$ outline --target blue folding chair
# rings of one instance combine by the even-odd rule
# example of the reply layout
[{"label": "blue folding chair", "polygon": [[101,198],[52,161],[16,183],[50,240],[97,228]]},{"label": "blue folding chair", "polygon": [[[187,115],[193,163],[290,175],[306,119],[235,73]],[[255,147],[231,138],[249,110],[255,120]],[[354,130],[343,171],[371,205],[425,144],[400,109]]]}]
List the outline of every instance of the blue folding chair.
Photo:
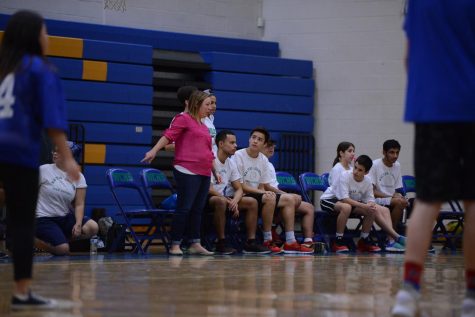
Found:
[{"label": "blue folding chair", "polygon": [[[165,199],[164,201],[175,195],[176,199],[176,194],[174,189],[170,183],[167,178],[160,170],[152,168],[149,168],[141,170],[140,175],[141,183],[145,192],[149,194],[146,196],[149,209],[150,208],[155,208],[155,204],[149,192],[153,189],[161,189],[168,190],[172,195]],[[161,209],[174,210],[174,208],[170,208],[169,204],[166,204],[162,202],[160,206]]]},{"label": "blue folding chair", "polygon": [[[113,168],[106,171],[107,180],[113,196],[119,210],[119,214],[123,219],[127,228],[118,235],[112,246],[111,250],[124,238],[126,242],[126,246],[132,247],[132,252],[144,254],[154,239],[160,238],[168,251],[168,242],[161,229],[161,218],[169,211],[149,207],[146,196],[139,185],[135,181],[131,173],[125,169]],[[135,197],[144,208],[132,209],[127,208],[126,200]],[[133,242],[128,242],[127,234],[128,232]],[[146,227],[140,231],[135,229],[139,227]]]}]

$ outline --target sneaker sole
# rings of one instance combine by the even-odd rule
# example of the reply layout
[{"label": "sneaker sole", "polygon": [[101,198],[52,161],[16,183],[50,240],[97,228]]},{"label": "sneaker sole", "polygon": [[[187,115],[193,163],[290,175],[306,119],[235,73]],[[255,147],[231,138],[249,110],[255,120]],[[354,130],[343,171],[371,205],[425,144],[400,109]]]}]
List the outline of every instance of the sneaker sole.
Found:
[{"label": "sneaker sole", "polygon": [[406,250],[397,249],[393,249],[387,248],[386,247],[385,252],[396,253],[404,253],[405,251]]},{"label": "sneaker sole", "polygon": [[315,252],[313,251],[299,251],[287,250],[283,250],[284,254],[312,254]]},{"label": "sneaker sole", "polygon": [[250,251],[244,251],[243,249],[243,254],[248,255],[267,255],[271,253],[270,249],[269,251],[256,252]]},{"label": "sneaker sole", "polygon": [[27,305],[11,304],[10,306],[12,310],[19,310],[23,311],[28,310],[45,310],[54,309],[58,308],[58,305],[56,301],[50,301],[52,302],[46,305]]}]

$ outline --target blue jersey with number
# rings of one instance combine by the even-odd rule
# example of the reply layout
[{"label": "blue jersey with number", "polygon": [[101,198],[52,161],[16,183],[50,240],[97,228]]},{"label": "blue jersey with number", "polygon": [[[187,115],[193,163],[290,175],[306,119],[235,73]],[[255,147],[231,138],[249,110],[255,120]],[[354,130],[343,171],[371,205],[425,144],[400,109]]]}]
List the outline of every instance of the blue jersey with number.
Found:
[{"label": "blue jersey with number", "polygon": [[21,65],[16,72],[6,76],[0,85],[0,163],[8,163],[33,168],[39,166],[39,158],[42,128],[52,128],[66,131],[67,127],[66,111],[61,83],[58,77],[44,60],[39,57],[26,55],[23,59]]}]

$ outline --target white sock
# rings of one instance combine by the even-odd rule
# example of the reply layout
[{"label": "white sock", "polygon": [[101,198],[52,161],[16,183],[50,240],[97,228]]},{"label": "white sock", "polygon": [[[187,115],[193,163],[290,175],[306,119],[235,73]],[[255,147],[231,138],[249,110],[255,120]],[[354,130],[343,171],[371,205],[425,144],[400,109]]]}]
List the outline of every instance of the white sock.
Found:
[{"label": "white sock", "polygon": [[264,241],[271,241],[272,239],[272,235],[271,231],[264,231],[263,233],[263,237]]},{"label": "white sock", "polygon": [[336,233],[336,238],[340,238],[338,237],[343,238],[344,234],[345,233]]},{"label": "white sock", "polygon": [[366,233],[362,232],[361,234],[361,238],[365,239],[368,238],[369,234],[370,233]]},{"label": "white sock", "polygon": [[313,242],[312,238],[306,238],[305,237],[304,242]]},{"label": "white sock", "polygon": [[286,242],[288,243],[292,243],[296,241],[294,231],[287,231],[289,232],[285,232]]}]

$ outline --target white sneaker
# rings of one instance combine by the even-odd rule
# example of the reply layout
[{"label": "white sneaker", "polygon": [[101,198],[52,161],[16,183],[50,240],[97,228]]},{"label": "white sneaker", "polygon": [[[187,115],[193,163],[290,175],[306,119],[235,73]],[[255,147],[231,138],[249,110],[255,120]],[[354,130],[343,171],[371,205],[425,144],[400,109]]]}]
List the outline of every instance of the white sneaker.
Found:
[{"label": "white sneaker", "polygon": [[411,291],[404,289],[398,291],[396,296],[396,300],[391,313],[391,317],[415,317],[418,311],[418,303],[420,295],[415,291]]},{"label": "white sneaker", "polygon": [[462,303],[462,306],[461,317],[475,317],[475,299],[471,298],[465,298]]}]

